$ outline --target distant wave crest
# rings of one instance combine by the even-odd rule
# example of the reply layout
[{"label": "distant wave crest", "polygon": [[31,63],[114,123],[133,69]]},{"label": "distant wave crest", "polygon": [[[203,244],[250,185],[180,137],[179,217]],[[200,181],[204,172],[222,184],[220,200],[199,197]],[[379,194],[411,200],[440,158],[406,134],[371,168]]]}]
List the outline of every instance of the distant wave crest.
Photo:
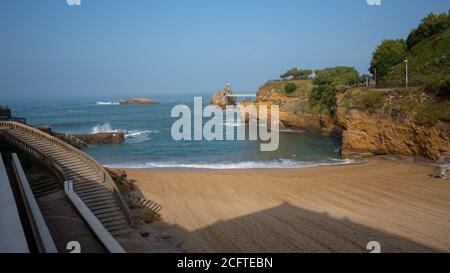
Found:
[{"label": "distant wave crest", "polygon": [[139,169],[164,168],[180,168],[203,169],[261,169],[282,168],[280,169],[289,168],[309,168],[323,166],[345,165],[355,163],[357,163],[353,160],[347,160],[331,159],[324,161],[320,161],[316,162],[312,161],[293,161],[289,159],[277,159],[279,160],[267,161],[248,161],[233,163],[229,162],[217,163],[188,163],[166,162],[153,162],[139,163],[117,164],[106,165],[108,167]]}]

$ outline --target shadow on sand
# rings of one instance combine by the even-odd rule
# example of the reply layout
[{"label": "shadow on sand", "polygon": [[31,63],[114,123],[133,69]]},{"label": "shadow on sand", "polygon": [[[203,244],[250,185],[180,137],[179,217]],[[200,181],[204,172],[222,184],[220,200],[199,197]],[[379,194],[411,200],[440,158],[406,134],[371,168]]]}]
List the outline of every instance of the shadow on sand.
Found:
[{"label": "shadow on sand", "polygon": [[279,206],[248,215],[225,221],[221,221],[197,230],[189,231],[177,225],[170,225],[162,220],[150,224],[156,231],[168,234],[171,240],[178,241],[179,251],[194,252],[267,252],[297,253],[309,252],[366,253],[371,252],[366,248],[369,241],[376,241],[380,243],[382,252],[392,253],[415,252],[436,252],[439,251],[402,237],[352,222],[347,219],[335,219],[324,213],[319,213],[293,206],[288,203],[284,203]]}]

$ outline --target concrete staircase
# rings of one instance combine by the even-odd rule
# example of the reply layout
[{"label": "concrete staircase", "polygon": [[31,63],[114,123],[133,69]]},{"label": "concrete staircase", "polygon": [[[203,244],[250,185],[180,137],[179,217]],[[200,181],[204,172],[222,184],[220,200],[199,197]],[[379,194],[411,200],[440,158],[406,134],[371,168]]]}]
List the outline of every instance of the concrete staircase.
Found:
[{"label": "concrete staircase", "polygon": [[62,189],[59,183],[54,177],[48,176],[41,176],[31,179],[29,177],[29,183],[35,197],[35,198],[39,198],[41,197],[46,196],[59,191]]},{"label": "concrete staircase", "polygon": [[[14,122],[6,122],[0,121],[0,137],[17,146],[26,152],[29,151],[33,155],[51,165],[60,172],[64,180],[69,180],[73,181],[75,192],[110,233],[114,236],[129,231],[130,215],[126,204],[108,173],[93,159],[88,155],[56,138],[27,125]],[[48,178],[44,178],[39,181],[33,181],[32,185],[34,193],[40,196],[50,193],[54,190],[60,189],[60,185],[57,185]]]}]

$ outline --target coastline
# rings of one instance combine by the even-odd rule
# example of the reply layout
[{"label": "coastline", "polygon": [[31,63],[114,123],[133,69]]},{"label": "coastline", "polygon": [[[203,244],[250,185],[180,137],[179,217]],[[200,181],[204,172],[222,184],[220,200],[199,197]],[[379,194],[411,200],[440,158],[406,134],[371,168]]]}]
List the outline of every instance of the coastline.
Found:
[{"label": "coastline", "polygon": [[397,160],[375,158],[363,163],[340,166],[329,166],[295,169],[247,169],[225,170],[181,169],[126,169],[129,178],[134,180],[145,197],[163,205],[162,220],[147,225],[147,229],[156,233],[163,233],[179,243],[179,251],[199,252],[368,252],[365,245],[370,241],[379,241],[383,252],[450,252],[450,182],[431,178],[434,169],[426,164]]}]

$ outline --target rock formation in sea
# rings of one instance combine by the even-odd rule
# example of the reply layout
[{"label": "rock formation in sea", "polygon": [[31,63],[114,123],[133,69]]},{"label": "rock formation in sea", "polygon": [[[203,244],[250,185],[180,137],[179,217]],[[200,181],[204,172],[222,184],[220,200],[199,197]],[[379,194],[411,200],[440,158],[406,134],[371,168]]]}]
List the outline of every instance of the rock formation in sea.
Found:
[{"label": "rock formation in sea", "polygon": [[77,138],[90,145],[105,144],[120,144],[124,143],[125,136],[125,132],[101,132],[103,133],[85,134],[81,134],[71,135]]},{"label": "rock formation in sea", "polygon": [[120,144],[124,143],[125,136],[125,132],[108,132],[89,134],[64,134],[53,131],[49,125],[41,125],[36,128],[53,136],[58,138],[63,141],[81,150],[88,147],[89,145],[104,144]]},{"label": "rock formation in sea", "polygon": [[119,100],[119,104],[123,105],[124,104],[156,104],[156,102],[154,100],[146,98],[134,98],[130,99],[121,99]]},{"label": "rock formation in sea", "polygon": [[227,95],[233,94],[232,88],[228,85],[222,90],[214,94],[211,98],[211,99],[210,103],[213,105],[217,105],[221,107],[221,108],[225,108],[228,105],[235,105],[236,103],[236,101],[234,97],[228,97]]}]

